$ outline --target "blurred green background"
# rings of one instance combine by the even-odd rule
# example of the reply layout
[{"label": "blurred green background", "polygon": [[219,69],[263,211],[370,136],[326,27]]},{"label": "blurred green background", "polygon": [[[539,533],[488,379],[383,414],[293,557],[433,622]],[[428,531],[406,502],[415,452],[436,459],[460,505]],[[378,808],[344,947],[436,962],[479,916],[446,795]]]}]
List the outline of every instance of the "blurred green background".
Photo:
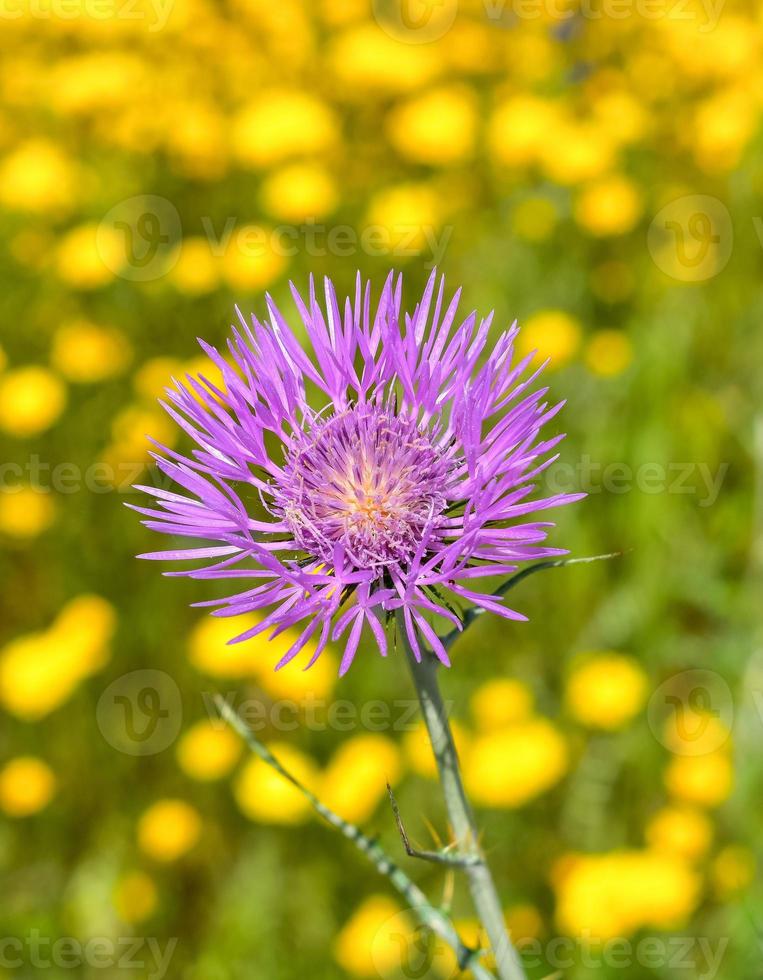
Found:
[{"label": "blurred green background", "polygon": [[509,922],[535,978],[751,977],[760,975],[760,692],[763,665],[753,617],[760,591],[762,422],[753,395],[761,369],[763,15],[759,4],[730,3],[423,0],[227,0],[0,0],[0,490],[0,975],[275,980],[458,975],[446,952],[422,942],[389,885],[215,721],[209,698],[217,690],[251,712],[260,736],[340,813],[374,832],[436,901],[453,891],[453,915],[467,941],[479,941],[463,882],[404,858],[383,790],[392,781],[412,838],[425,848],[449,836],[427,748],[411,710],[412,689],[400,655],[382,661],[368,644],[341,682],[331,653],[306,675],[297,666],[273,675],[274,652],[261,640],[226,650],[227,630],[188,605],[210,595],[201,583],[165,579],[132,555],[158,546],[122,503],[137,501],[131,483],[151,481],[146,432],[171,445],[178,436],[155,402],[172,374],[203,369],[195,337],[223,344],[235,306],[262,314],[266,289],[291,313],[288,279],[303,288],[311,271],[350,291],[358,268],[379,287],[391,266],[404,271],[406,302],[414,303],[434,262],[464,294],[463,311],[497,309],[496,330],[518,317],[524,346],[553,357],[547,376],[569,435],[548,485],[587,489],[589,498],[559,514],[552,542],[578,555],[623,551],[617,560],[544,572],[512,593],[529,624],[481,619],[454,649],[454,668],[443,677],[472,794]]}]

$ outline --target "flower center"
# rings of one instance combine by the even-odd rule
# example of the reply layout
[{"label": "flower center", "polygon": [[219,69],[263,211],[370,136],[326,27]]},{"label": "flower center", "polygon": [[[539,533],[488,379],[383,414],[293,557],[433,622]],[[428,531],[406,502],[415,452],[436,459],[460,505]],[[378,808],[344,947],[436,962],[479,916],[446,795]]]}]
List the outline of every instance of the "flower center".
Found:
[{"label": "flower center", "polygon": [[350,560],[359,568],[381,569],[391,565],[405,565],[413,556],[426,531],[432,529],[445,506],[452,460],[413,419],[398,417],[381,407],[364,404],[316,422],[308,432],[297,434],[288,452],[282,481],[275,492],[275,508],[281,512],[299,547],[330,562],[337,544],[343,546]]}]

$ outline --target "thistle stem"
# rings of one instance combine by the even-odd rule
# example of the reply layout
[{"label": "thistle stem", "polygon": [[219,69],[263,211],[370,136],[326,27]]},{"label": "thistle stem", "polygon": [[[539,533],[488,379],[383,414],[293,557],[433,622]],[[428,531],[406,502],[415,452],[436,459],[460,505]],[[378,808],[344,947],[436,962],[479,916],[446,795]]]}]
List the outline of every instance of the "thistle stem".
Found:
[{"label": "thistle stem", "polygon": [[355,825],[347,821],[324,804],[278,761],[222,696],[217,695],[215,701],[221,715],[243,739],[251,751],[289,782],[304,796],[316,812],[332,827],[353,843],[356,848],[370,860],[380,874],[386,876],[392,885],[402,896],[422,924],[447,943],[455,952],[460,971],[469,970],[476,980],[495,980],[494,974],[480,963],[481,951],[467,947],[462,941],[450,918],[443,910],[432,905],[421,890],[390,858],[377,840],[366,835]]},{"label": "thistle stem", "polygon": [[525,974],[518,954],[510,940],[498,894],[488,865],[481,850],[474,815],[464,789],[457,753],[437,677],[437,660],[430,651],[424,649],[421,661],[417,661],[409,643],[405,625],[398,619],[398,634],[402,635],[409,664],[437,765],[444,798],[459,853],[475,857],[475,862],[464,866],[463,870],[467,877],[475,909],[490,942],[500,980],[525,980]]}]

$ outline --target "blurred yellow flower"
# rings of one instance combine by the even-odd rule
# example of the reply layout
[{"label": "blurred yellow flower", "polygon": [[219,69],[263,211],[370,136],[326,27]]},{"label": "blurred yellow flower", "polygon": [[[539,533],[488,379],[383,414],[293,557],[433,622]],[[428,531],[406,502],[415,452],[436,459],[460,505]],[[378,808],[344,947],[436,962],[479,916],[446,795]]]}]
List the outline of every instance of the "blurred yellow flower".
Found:
[{"label": "blurred yellow flower", "polygon": [[620,175],[611,175],[584,188],[579,196],[575,205],[575,216],[578,223],[593,235],[601,237],[621,235],[631,230],[640,218],[643,208],[642,196],[635,184],[627,177]]},{"label": "blurred yellow flower", "polygon": [[733,169],[738,163],[744,149],[754,133],[759,121],[759,104],[746,88],[740,86],[713,93],[697,107],[691,132],[694,142],[694,155],[699,166],[708,174],[722,173]]},{"label": "blurred yellow flower", "polygon": [[607,730],[613,730],[623,727],[642,709],[647,697],[647,676],[634,659],[615,653],[598,653],[584,657],[573,669],[568,679],[565,694],[565,700],[568,710],[576,720],[589,727]]},{"label": "blurred yellow flower", "polygon": [[488,143],[492,156],[496,163],[508,166],[524,166],[536,162],[548,140],[559,124],[558,108],[551,102],[528,94],[517,94],[498,105],[490,120],[488,128]]},{"label": "blurred yellow flower", "polygon": [[539,363],[547,358],[551,359],[548,368],[552,369],[564,366],[576,353],[580,344],[582,330],[580,322],[573,315],[561,310],[544,310],[530,315],[522,325],[516,343],[517,351],[521,357],[537,349]]},{"label": "blurred yellow flower", "polygon": [[0,345],[0,373],[4,370],[7,364],[7,358],[5,353],[2,347]]},{"label": "blurred yellow flower", "polygon": [[470,699],[471,714],[478,728],[484,732],[494,731],[517,722],[526,721],[533,713],[533,694],[525,684],[517,680],[506,678],[496,678],[485,683],[478,688]]},{"label": "blurred yellow flower", "polygon": [[633,358],[633,350],[630,340],[624,331],[613,329],[603,329],[594,333],[588,343],[586,348],[584,357],[586,365],[593,373],[603,377],[610,377],[618,375],[628,368]]},{"label": "blurred yellow flower", "polygon": [[240,756],[242,748],[240,739],[233,730],[221,721],[214,723],[209,720],[202,720],[185,732],[177,746],[177,757],[180,766],[187,775],[200,781],[211,781],[219,779],[228,774]]},{"label": "blurred yellow flower", "polygon": [[660,810],[650,819],[645,831],[646,842],[654,851],[664,851],[691,859],[700,857],[706,853],[712,841],[713,831],[712,823],[704,812],[687,806],[669,806]]},{"label": "blurred yellow flower", "polygon": [[69,207],[73,202],[76,183],[76,172],[74,166],[56,145],[44,139],[32,139],[24,142],[0,162],[0,204],[8,209],[43,214],[60,211]]},{"label": "blurred yellow flower", "polygon": [[264,634],[248,642],[254,644],[258,652],[254,672],[261,688],[274,699],[290,699],[298,702],[325,699],[334,688],[338,674],[338,665],[335,655],[329,650],[324,650],[314,665],[308,670],[304,669],[315,647],[314,643],[308,643],[298,658],[276,672],[275,665],[281,657],[298,638],[300,632],[297,627],[283,633],[271,640]]},{"label": "blurred yellow flower", "polygon": [[147,407],[137,404],[125,406],[112,420],[111,429],[113,440],[126,454],[133,453],[137,459],[146,454],[153,448],[146,437],[150,436],[164,445],[172,446],[177,438],[177,432],[168,416],[158,407]]},{"label": "blurred yellow flower", "polygon": [[333,211],[337,204],[339,196],[335,181],[325,168],[317,164],[305,162],[297,162],[275,171],[264,180],[260,190],[260,200],[264,209],[278,219],[294,222],[303,222],[308,219],[319,220]]},{"label": "blurred yellow flower", "polygon": [[551,236],[557,225],[558,216],[556,208],[553,202],[547,198],[537,197],[530,197],[518,204],[512,215],[512,227],[515,234],[526,241],[535,242],[545,241]]},{"label": "blurred yellow flower", "polygon": [[283,242],[275,236],[273,230],[265,226],[242,226],[233,233],[221,258],[222,266],[221,270],[223,278],[232,289],[252,291],[266,288],[282,274],[288,263],[287,252],[294,247],[293,241]]},{"label": "blurred yellow flower", "polygon": [[[436,762],[426,728],[423,722],[418,722],[415,727],[407,731],[403,738],[403,744],[406,760],[413,770],[420,775],[430,778],[437,778],[437,767]],[[470,741],[469,734],[463,725],[457,721],[450,719],[451,727],[457,751],[462,758],[468,750]]]},{"label": "blurred yellow flower", "polygon": [[76,227],[63,235],[58,243],[56,251],[56,266],[59,277],[66,283],[74,288],[87,290],[101,287],[114,279],[116,269],[123,264],[125,256],[123,239],[115,228],[88,223]]},{"label": "blurred yellow flower", "polygon": [[623,144],[631,144],[641,139],[647,130],[649,118],[646,108],[632,93],[620,90],[621,91],[609,91],[595,98],[592,106],[594,117],[610,137]]},{"label": "blurred yellow flower", "polygon": [[[542,26],[545,19],[545,10],[538,8],[539,17],[533,28],[529,20],[524,21],[522,31],[507,31],[501,45],[506,67],[512,78],[517,80],[519,89],[531,89],[536,82],[541,82],[549,78],[558,66],[558,55],[552,32]],[[556,9],[560,11],[565,7],[570,8],[570,0],[561,0],[556,5]],[[567,16],[573,16],[571,11]]]},{"label": "blurred yellow flower", "polygon": [[164,389],[171,385],[171,377],[181,378],[185,369],[183,362],[177,359],[166,357],[157,357],[147,361],[136,370],[133,379],[133,384],[137,394],[147,401],[153,401],[164,396]]},{"label": "blurred yellow flower", "polygon": [[230,639],[254,627],[258,621],[252,614],[234,618],[205,616],[193,627],[188,640],[189,658],[196,668],[205,673],[219,677],[237,677],[254,676],[264,691],[273,698],[298,700],[306,698],[322,699],[329,695],[335,683],[338,671],[335,655],[326,649],[309,671],[302,669],[315,650],[316,643],[307,643],[302,655],[276,672],[275,666],[300,635],[297,629],[289,630],[270,640],[266,631],[240,643],[228,644]]},{"label": "blurred yellow flower", "polygon": [[184,175],[204,179],[220,179],[228,167],[226,121],[214,105],[187,99],[178,105],[171,124],[166,131],[166,141],[174,169]]},{"label": "blurred yellow flower", "polygon": [[598,855],[579,855],[567,863],[566,871],[555,882],[557,904],[556,917],[559,927],[569,935],[589,935],[598,939],[629,936],[641,927],[671,928],[680,926],[695,908],[699,895],[699,878],[680,857],[662,852],[645,851],[619,851]]},{"label": "blurred yellow flower", "polygon": [[98,382],[121,373],[127,366],[131,358],[131,349],[124,335],[114,328],[102,326],[82,320],[76,320],[61,325],[54,335],[51,356],[52,366],[71,382],[80,383]]},{"label": "blurred yellow flower", "polygon": [[47,631],[27,634],[10,641],[0,652],[0,701],[8,711],[21,718],[35,720],[44,716],[66,701],[81,681],[101,669],[108,660],[110,643],[116,624],[115,611],[110,604],[98,596],[82,594],[63,607],[58,617]]},{"label": "blurred yellow flower", "polygon": [[416,931],[414,923],[396,902],[384,895],[372,895],[361,904],[341,930],[334,943],[334,955],[342,970],[355,977],[373,978],[395,975],[405,954],[400,944],[412,941]]},{"label": "blurred yellow flower", "polygon": [[257,643],[248,642],[228,645],[228,641],[234,636],[256,625],[256,619],[250,615],[244,615],[236,618],[235,624],[228,618],[205,615],[192,629],[188,637],[188,655],[191,662],[198,670],[215,677],[235,678],[247,676],[255,671],[258,659],[262,653]]},{"label": "blurred yellow flower", "polygon": [[730,745],[731,731],[723,721],[711,711],[693,711],[688,724],[681,724],[676,717],[668,716],[662,731],[662,741],[670,751],[680,755],[703,755],[721,748],[728,749]]},{"label": "blurred yellow flower", "polygon": [[363,19],[367,13],[367,7],[366,0],[320,0],[316,7],[319,7],[321,20],[332,27],[340,26]]},{"label": "blurred yellow flower", "polygon": [[57,421],[64,409],[67,399],[66,385],[54,374],[42,366],[28,366],[11,370],[0,376],[0,429],[12,435],[23,438],[37,435],[49,428]]},{"label": "blurred yellow flower", "polygon": [[116,629],[117,617],[113,605],[101,597],[93,594],[83,594],[73,599],[62,608],[51,629],[51,633],[62,646],[67,646],[75,650],[79,658],[90,667],[100,666],[105,662],[104,649],[111,639]]},{"label": "blurred yellow flower", "polygon": [[132,923],[141,922],[152,915],[158,905],[158,895],[155,883],[149,875],[141,871],[133,871],[119,879],[114,889],[113,900],[115,910],[123,922]]},{"label": "blurred yellow flower", "polygon": [[140,817],[137,828],[138,842],[141,850],[156,861],[171,862],[186,854],[196,845],[201,835],[202,823],[197,810],[188,803],[179,799],[162,799],[151,805]]},{"label": "blurred yellow flower", "polygon": [[754,853],[747,848],[739,845],[728,845],[720,851],[713,861],[711,869],[711,876],[716,891],[720,898],[727,900],[753,883],[756,876],[756,859]]},{"label": "blurred yellow flower", "polygon": [[718,806],[731,794],[733,787],[733,769],[730,759],[721,751],[715,751],[704,755],[678,756],[671,760],[664,774],[664,781],[669,793],[674,797],[685,802],[710,807]]},{"label": "blurred yellow flower", "polygon": [[468,88],[457,86],[431,90],[395,107],[387,117],[385,128],[389,141],[401,156],[416,163],[436,165],[460,163],[472,156],[475,142],[477,118],[474,95]]},{"label": "blurred yellow flower", "polygon": [[[375,24],[364,24],[340,34],[332,44],[329,51],[329,63],[335,75],[347,88],[343,94],[347,97],[365,98],[368,89],[391,93],[403,93],[418,89],[438,73],[441,66],[436,48],[431,45],[413,45],[402,42],[392,37]],[[448,5],[440,6],[441,11]],[[431,13],[437,14],[436,7]]]},{"label": "blurred yellow flower", "polygon": [[533,799],[557,783],[566,772],[568,761],[567,745],[561,735],[546,719],[536,718],[476,737],[469,748],[464,763],[466,789],[476,804],[492,807],[518,807]]},{"label": "blurred yellow flower", "polygon": [[26,486],[0,492],[0,533],[19,539],[31,539],[42,533],[50,527],[55,517],[55,507],[52,493],[30,486]]},{"label": "blurred yellow flower", "polygon": [[304,91],[276,89],[260,93],[257,99],[242,109],[233,121],[232,142],[237,159],[242,163],[257,167],[266,167],[294,156],[323,154],[332,149],[339,137],[338,121],[332,108],[316,96]]},{"label": "blurred yellow flower", "polygon": [[[213,256],[209,241],[202,236],[190,236],[182,240],[168,259],[168,280],[181,292],[191,295],[197,295],[207,293],[217,288],[220,281],[220,261]],[[169,383],[169,374],[166,374],[164,384]]]},{"label": "blurred yellow flower", "polygon": [[[471,19],[464,16],[456,16],[451,27],[440,38],[437,46],[447,64],[445,70],[449,77],[461,75],[478,75],[487,76],[501,67],[501,56],[504,50],[505,38],[498,37],[487,19]],[[435,3],[435,10],[439,9],[444,14],[455,11],[457,5],[447,2]]]},{"label": "blurred yellow flower", "polygon": [[[234,795],[240,809],[250,819],[265,824],[297,825],[305,822],[312,812],[312,808],[301,792],[259,757],[252,757],[246,763],[234,781]],[[319,772],[312,759],[295,747],[287,743],[269,743],[268,748],[283,766],[308,789],[317,793],[319,784]]]},{"label": "blurred yellow flower", "polygon": [[49,95],[52,105],[61,112],[67,114],[84,114],[105,109],[110,109],[137,98],[149,76],[147,62],[138,55],[116,50],[102,51],[94,50],[59,60],[48,74]]},{"label": "blurred yellow flower", "polygon": [[543,919],[541,913],[535,906],[528,903],[521,903],[510,907],[505,910],[505,921],[513,942],[520,947],[529,940],[540,937],[543,932]]},{"label": "blurred yellow flower", "polygon": [[31,633],[10,641],[0,651],[0,700],[7,711],[17,716],[30,720],[35,720],[47,714],[68,698],[76,686],[81,676],[75,665],[67,663],[68,671],[62,671],[59,667],[59,656],[53,639],[46,633]]},{"label": "blurred yellow flower", "polygon": [[561,185],[574,185],[600,177],[609,170],[615,161],[615,151],[612,140],[603,127],[589,123],[565,122],[557,127],[553,132],[546,132],[540,152],[543,171],[550,179]]},{"label": "blurred yellow flower", "polygon": [[51,768],[42,760],[29,756],[19,756],[7,762],[0,771],[0,807],[6,815],[17,818],[33,815],[47,806],[55,792],[56,780]]},{"label": "blurred yellow flower", "polygon": [[399,261],[419,252],[432,243],[432,237],[439,227],[442,219],[442,207],[438,196],[432,187],[426,184],[404,183],[385,188],[377,192],[371,197],[366,215],[366,225],[381,227],[392,255]]},{"label": "blurred yellow flower", "polygon": [[[702,80],[738,77],[752,71],[760,51],[760,33],[749,20],[729,11],[714,23],[711,30],[697,31],[689,20],[678,18],[666,18],[661,24],[661,39],[682,73],[689,78]],[[692,12],[696,16],[700,15],[701,7],[697,4]]]},{"label": "blurred yellow flower", "polygon": [[394,785],[398,781],[401,770],[400,751],[396,743],[383,735],[370,733],[356,736],[345,741],[335,753],[324,772],[318,797],[329,807],[351,822],[363,823],[370,818],[382,797],[386,796],[386,784]]}]

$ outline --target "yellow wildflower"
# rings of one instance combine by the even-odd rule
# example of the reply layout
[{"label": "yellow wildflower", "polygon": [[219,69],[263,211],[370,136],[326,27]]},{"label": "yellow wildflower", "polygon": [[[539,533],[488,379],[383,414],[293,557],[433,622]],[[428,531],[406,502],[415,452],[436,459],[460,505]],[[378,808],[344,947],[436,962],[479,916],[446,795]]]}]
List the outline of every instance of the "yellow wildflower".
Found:
[{"label": "yellow wildflower", "polygon": [[636,715],[644,705],[647,694],[647,677],[636,661],[631,658],[615,653],[601,653],[585,657],[572,671],[568,679],[565,696],[568,709],[575,719],[590,727],[612,730],[622,727]]},{"label": "yellow wildflower", "polygon": [[155,860],[164,863],[174,861],[189,852],[198,842],[201,832],[201,819],[196,809],[181,799],[162,799],[150,806],[142,815],[138,823],[138,842],[142,851]]},{"label": "yellow wildflower", "polygon": [[66,405],[67,393],[65,385],[55,374],[42,366],[27,366],[9,371],[0,376],[0,429],[12,435],[23,438],[37,435],[49,428],[58,420]]},{"label": "yellow wildflower", "polygon": [[19,539],[31,539],[42,533],[50,527],[55,517],[55,507],[52,493],[30,486],[25,486],[0,493],[0,533]]},{"label": "yellow wildflower", "polygon": [[328,806],[349,821],[362,824],[371,817],[381,798],[386,795],[386,784],[395,784],[399,777],[401,768],[400,753],[396,743],[381,734],[362,734],[348,740],[343,743],[332,758],[323,776],[319,797]]},{"label": "yellow wildflower", "polygon": [[485,683],[477,689],[470,699],[471,712],[479,729],[486,732],[493,731],[514,723],[527,720],[532,715],[533,705],[533,694],[525,684],[517,680],[506,678],[496,678]]},{"label": "yellow wildflower", "polygon": [[55,332],[50,360],[56,369],[71,382],[80,383],[98,382],[121,373],[127,366],[131,357],[131,350],[124,335],[114,328],[101,326],[82,320],[76,320],[64,324]]},{"label": "yellow wildflower", "polygon": [[[257,756],[249,759],[234,782],[234,794],[239,807],[249,819],[268,824],[297,825],[305,822],[313,810],[302,793],[269,765]],[[289,743],[273,743],[267,746],[274,756],[307,788],[315,792],[319,781],[318,771],[312,759]]]},{"label": "yellow wildflower", "polygon": [[401,156],[414,162],[434,165],[459,163],[470,158],[473,152],[476,132],[476,110],[474,96],[468,89],[454,86],[430,91],[394,108],[386,119],[386,131],[390,142]]},{"label": "yellow wildflower", "polygon": [[559,781],[567,770],[568,756],[566,743],[558,731],[546,719],[536,718],[476,737],[469,748],[465,761],[465,781],[468,792],[475,803],[492,807],[519,807],[544,792]]},{"label": "yellow wildflower", "polygon": [[544,310],[533,314],[524,321],[517,339],[517,351],[522,356],[534,350],[538,351],[538,357],[540,361],[550,358],[549,368],[559,368],[573,358],[579,347],[582,331],[581,325],[577,318],[562,310]]},{"label": "yellow wildflower", "polygon": [[240,739],[227,725],[220,721],[216,723],[203,719],[185,732],[177,746],[177,756],[180,766],[187,775],[200,781],[210,781],[218,779],[228,774],[240,756],[242,747]]},{"label": "yellow wildflower", "polygon": [[10,760],[0,771],[0,809],[10,817],[25,817],[38,812],[48,805],[55,791],[56,781],[53,772],[45,762],[37,758],[29,756],[21,756]]},{"label": "yellow wildflower", "polygon": [[615,376],[623,372],[630,365],[633,355],[632,345],[626,333],[622,330],[604,329],[594,333],[589,341],[585,351],[585,363],[592,373],[605,377]]}]

